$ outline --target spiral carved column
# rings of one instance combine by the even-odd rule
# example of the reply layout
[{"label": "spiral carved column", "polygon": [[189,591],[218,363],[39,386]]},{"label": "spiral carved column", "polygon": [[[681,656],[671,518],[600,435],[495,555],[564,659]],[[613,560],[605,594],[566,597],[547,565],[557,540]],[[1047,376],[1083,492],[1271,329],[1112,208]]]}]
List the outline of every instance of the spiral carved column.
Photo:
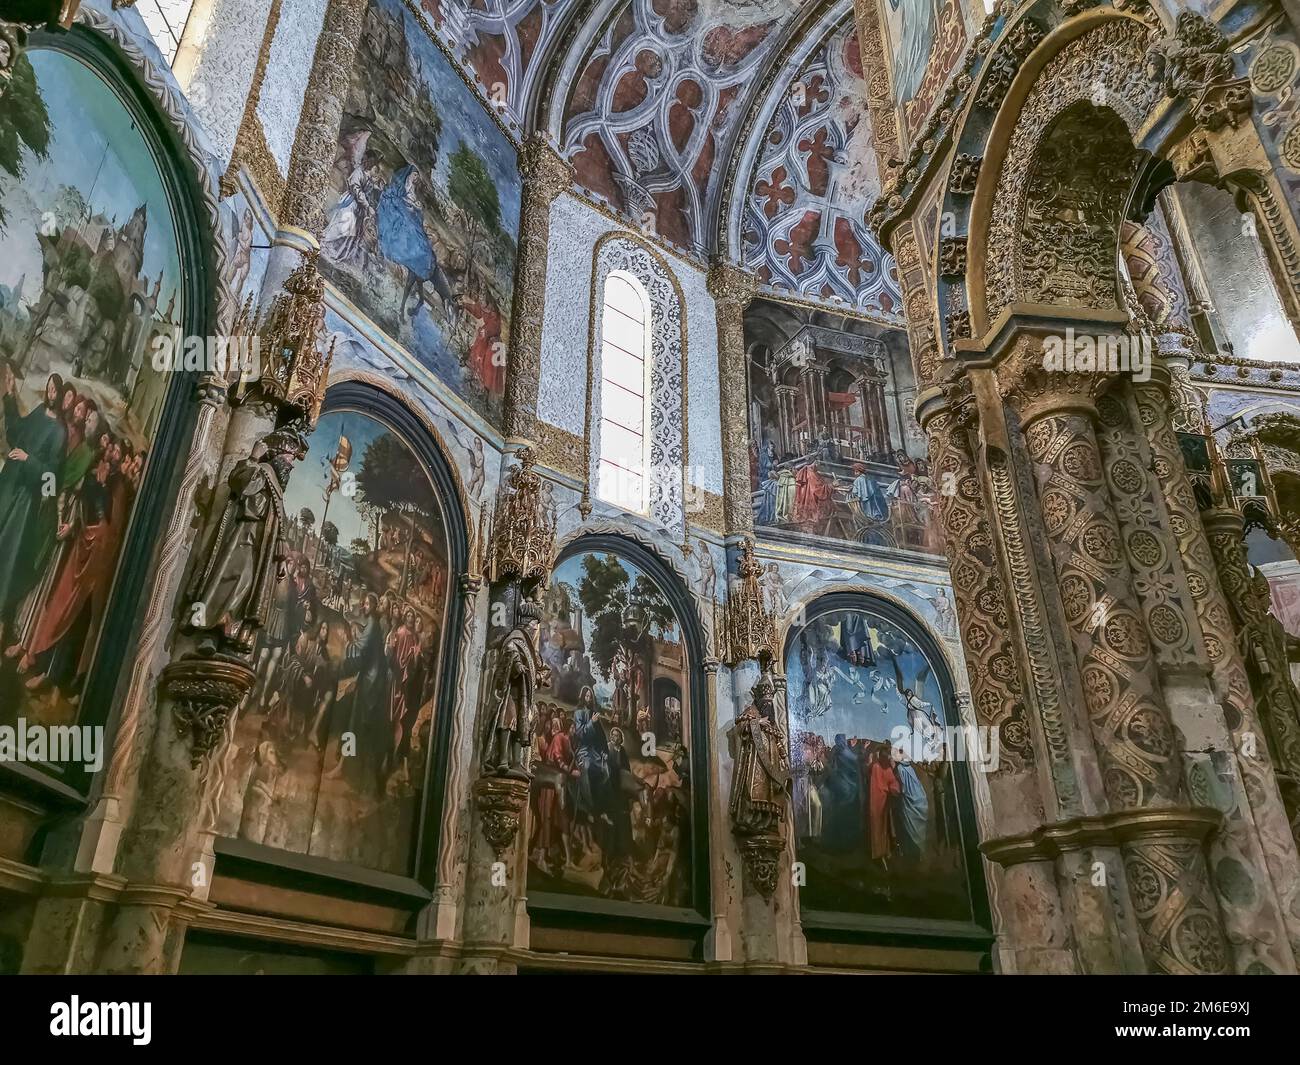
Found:
[{"label": "spiral carved column", "polygon": [[1123,551],[1120,525],[1109,500],[1101,452],[1094,426],[1096,374],[1048,374],[1037,343],[1021,343],[997,373],[1004,396],[1020,415],[1058,587],[1083,686],[1086,711],[1121,852],[1128,889],[1141,931],[1142,951],[1149,971],[1171,973],[1219,973],[1227,970],[1229,955],[1204,856],[1202,837],[1217,825],[1210,811],[1189,810],[1178,754],[1178,742],[1162,692],[1148,635],[1133,589],[1133,575]]}]

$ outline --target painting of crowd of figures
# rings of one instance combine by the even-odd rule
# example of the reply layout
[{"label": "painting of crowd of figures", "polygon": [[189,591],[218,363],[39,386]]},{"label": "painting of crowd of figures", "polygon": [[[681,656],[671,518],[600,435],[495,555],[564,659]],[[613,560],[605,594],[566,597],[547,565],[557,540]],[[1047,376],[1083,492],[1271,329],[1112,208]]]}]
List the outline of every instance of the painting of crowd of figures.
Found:
[{"label": "painting of crowd of figures", "polygon": [[326,206],[328,221],[321,240],[321,271],[366,314],[480,413],[495,418],[502,403],[520,203],[520,181],[514,148],[402,0],[377,0],[368,6],[346,102]]},{"label": "painting of crowd of figures", "polygon": [[234,740],[225,757],[218,832],[228,837],[394,873],[409,873],[429,758],[430,728],[442,665],[441,646],[446,627],[448,559],[445,521],[428,474],[408,444],[379,420],[356,410],[323,414],[309,440],[309,455],[295,470],[285,496],[289,550],[288,579],[277,586],[277,599],[255,651],[257,682],[239,709]]},{"label": "painting of crowd of figures", "polygon": [[903,332],[824,311],[759,299],[746,311],[745,336],[748,363],[751,485],[755,525],[766,535],[789,539],[825,539],[932,554],[942,553],[937,490],[929,470],[926,444],[911,412],[916,393]]},{"label": "painting of crowd of figures", "polygon": [[570,556],[557,567],[545,596],[540,640],[542,656],[552,671],[552,686],[539,700],[533,760],[529,890],[680,907],[690,903],[690,810],[688,664],[678,617],[656,582],[629,561],[610,553],[590,552]]},{"label": "painting of crowd of figures", "polygon": [[0,546],[0,724],[19,717],[50,725],[75,721],[106,617],[113,584],[171,376],[154,371],[150,357],[156,336],[178,337],[183,318],[179,241],[158,164],[127,108],[90,68],[68,53],[34,48],[18,59],[0,116]]},{"label": "painting of crowd of figures", "polygon": [[947,696],[925,652],[905,630],[869,609],[853,608],[818,615],[791,636],[787,652],[787,689],[797,855],[806,867],[806,884],[799,893],[803,910],[968,921],[971,911],[953,774],[966,768],[945,759],[944,731]]}]

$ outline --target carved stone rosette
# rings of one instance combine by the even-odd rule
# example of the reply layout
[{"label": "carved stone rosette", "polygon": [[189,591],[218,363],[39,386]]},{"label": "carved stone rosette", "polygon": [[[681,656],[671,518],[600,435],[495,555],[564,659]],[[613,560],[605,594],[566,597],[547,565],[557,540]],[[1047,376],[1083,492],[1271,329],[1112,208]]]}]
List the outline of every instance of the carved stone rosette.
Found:
[{"label": "carved stone rosette", "polygon": [[178,736],[189,739],[191,747],[191,764],[195,769],[216,750],[223,737],[229,717],[236,709],[255,681],[255,674],[247,665],[228,659],[207,659],[193,658],[174,662],[167,666],[161,678],[162,691],[171,704],[173,718]]},{"label": "carved stone rosette", "polygon": [[528,798],[530,785],[527,780],[496,776],[483,776],[475,782],[473,792],[481,823],[484,838],[492,848],[498,859],[502,860],[517,837]]}]

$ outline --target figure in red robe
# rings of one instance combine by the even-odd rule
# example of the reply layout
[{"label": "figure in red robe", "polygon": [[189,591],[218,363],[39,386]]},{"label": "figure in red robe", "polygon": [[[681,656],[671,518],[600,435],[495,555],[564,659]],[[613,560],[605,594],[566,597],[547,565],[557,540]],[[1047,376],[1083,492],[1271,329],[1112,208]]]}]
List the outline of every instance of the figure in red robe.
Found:
[{"label": "figure in red robe", "polygon": [[393,728],[394,754],[401,758],[409,753],[411,736],[420,707],[409,703],[414,702],[413,679],[417,671],[420,646],[414,609],[406,608],[402,622],[388,636],[386,650],[393,684],[390,700],[390,718]]},{"label": "figure in red robe", "polygon": [[479,323],[477,331],[469,349],[468,358],[469,367],[489,395],[498,395],[504,392],[505,371],[504,352],[501,346],[502,318],[499,310],[490,295],[485,294],[481,302],[475,302],[470,296],[462,297],[462,305],[467,313]]},{"label": "figure in red robe", "polygon": [[869,811],[869,831],[870,853],[872,859],[884,863],[892,852],[892,828],[891,805],[902,789],[893,767],[891,752],[886,748],[878,752],[870,768]]},{"label": "figure in red robe", "polygon": [[813,462],[798,469],[796,476],[796,496],[793,520],[796,524],[821,525],[834,513],[835,505],[831,481],[820,474]]}]

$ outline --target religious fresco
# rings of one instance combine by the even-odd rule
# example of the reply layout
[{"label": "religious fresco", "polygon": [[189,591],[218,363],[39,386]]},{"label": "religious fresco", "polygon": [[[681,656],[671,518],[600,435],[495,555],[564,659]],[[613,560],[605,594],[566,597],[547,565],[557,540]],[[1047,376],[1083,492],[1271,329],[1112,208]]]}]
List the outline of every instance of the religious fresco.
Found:
[{"label": "religious fresco", "polygon": [[320,270],[342,293],[486,418],[498,418],[503,398],[520,203],[516,150],[428,35],[420,19],[400,0],[378,0],[368,8],[346,101],[326,207],[328,221],[321,240]]},{"label": "religious fresco", "polygon": [[781,28],[799,7],[788,0],[629,0],[591,47],[578,72],[563,122],[562,148],[576,169],[576,181],[643,227],[682,247],[706,250],[712,238],[709,228],[721,190],[722,171],[744,114],[747,95],[781,36]]},{"label": "religious fresco", "polygon": [[156,338],[180,339],[186,309],[182,304],[180,247],[160,167],[131,112],[90,67],[64,52],[34,48],[19,59],[0,116],[0,227],[0,545],[0,722],[73,723],[105,621],[118,565],[172,375],[154,370],[152,358]]},{"label": "religious fresco", "polygon": [[902,115],[905,140],[908,144],[926,120],[963,55],[969,38],[963,0],[879,0],[883,14],[885,53],[893,57],[892,77],[893,95]]},{"label": "religious fresco", "polygon": [[814,298],[837,298],[860,309],[883,315],[899,314],[903,302],[893,259],[883,251],[865,224],[866,215],[881,190],[866,100],[867,94],[855,26],[851,18],[838,26],[804,64],[782,98],[763,138],[761,152],[752,177],[742,223],[742,265],[755,272],[764,284]]},{"label": "religious fresco", "polygon": [[763,534],[794,538],[828,538],[858,545],[940,554],[942,547],[937,491],[929,469],[926,444],[909,411],[916,392],[902,332],[832,314],[759,299],[749,305],[744,323],[748,361],[751,486],[755,525]]},{"label": "religious fresco", "polygon": [[655,581],[630,561],[605,551],[570,556],[556,568],[545,596],[540,641],[542,658],[552,671],[552,686],[539,697],[533,765],[529,890],[682,907],[690,904],[691,866],[690,715],[687,655],[677,615]]},{"label": "religious fresco", "polygon": [[943,740],[945,692],[927,655],[903,628],[867,608],[853,608],[821,614],[793,633],[788,645],[786,665],[796,851],[808,874],[799,898],[803,910],[968,921],[972,917],[953,773],[965,768],[947,759]]},{"label": "religious fresco", "polygon": [[422,801],[448,605],[448,544],[441,507],[423,464],[411,447],[383,423],[361,412],[339,411],[324,414],[309,439],[310,451],[294,472],[285,495],[288,578],[278,586],[270,620],[259,635],[254,657],[258,680],[239,709],[234,740],[227,754],[217,832],[265,845],[395,873],[409,872]]}]

